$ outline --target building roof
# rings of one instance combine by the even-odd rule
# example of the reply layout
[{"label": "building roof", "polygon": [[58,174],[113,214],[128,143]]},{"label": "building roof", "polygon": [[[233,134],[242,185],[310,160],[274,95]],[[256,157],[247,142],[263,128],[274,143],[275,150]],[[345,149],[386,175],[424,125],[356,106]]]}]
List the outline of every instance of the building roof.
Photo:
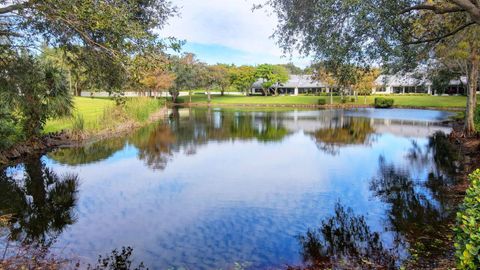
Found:
[{"label": "building roof", "polygon": [[[425,77],[427,76],[420,74],[409,73],[405,74],[385,75],[380,75],[375,81],[376,86],[384,86],[382,85],[394,87],[409,86],[431,86],[432,82]],[[467,80],[466,76],[462,76],[459,80],[451,80],[449,84],[453,86],[462,84],[467,85]]]},{"label": "building roof", "polygon": [[405,74],[385,75],[381,75],[375,80],[375,84],[379,86],[381,85],[385,85],[394,87],[401,86],[418,86],[425,85],[427,86],[432,84],[430,80],[426,79],[425,76],[415,74],[411,73],[410,73]]},{"label": "building roof", "polygon": [[[329,87],[326,83],[319,81],[314,80],[311,75],[290,75],[289,79],[287,82],[283,83],[278,86],[280,88],[314,88]],[[262,88],[262,84],[263,80],[259,78],[252,86],[252,88],[254,88],[258,89]]]}]

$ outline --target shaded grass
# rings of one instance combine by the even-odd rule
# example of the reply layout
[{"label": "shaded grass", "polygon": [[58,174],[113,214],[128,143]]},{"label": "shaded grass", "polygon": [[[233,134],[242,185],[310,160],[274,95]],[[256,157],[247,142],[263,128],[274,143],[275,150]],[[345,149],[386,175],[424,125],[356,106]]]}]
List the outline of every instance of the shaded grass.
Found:
[{"label": "shaded grass", "polygon": [[[261,96],[227,96],[213,95],[211,103],[214,104],[286,104],[317,105],[319,99],[326,99],[326,105],[330,103],[330,96],[306,96],[302,95],[298,96],[271,96],[267,97]],[[397,106],[433,107],[465,107],[466,103],[466,97],[462,96],[431,96],[427,95],[423,96],[398,96],[392,95],[388,97],[394,99],[394,105]],[[202,95],[194,95],[192,98],[192,102],[197,103],[207,103],[207,97]],[[363,96],[359,96],[355,102],[348,102],[345,104],[356,104],[361,105],[365,104]],[[366,98],[366,104],[370,105],[374,104],[374,100],[377,95],[373,95]],[[333,104],[341,104],[341,97],[337,96],[333,96]],[[184,102],[188,102],[188,97],[183,97],[178,99]]]},{"label": "shaded grass", "polygon": [[74,111],[71,117],[67,117],[56,119],[52,119],[47,122],[44,128],[44,133],[58,132],[63,130],[77,133],[82,132],[96,132],[102,130],[113,128],[119,124],[130,120],[138,122],[145,122],[151,114],[160,109],[164,103],[163,100],[149,98],[145,97],[135,98],[128,98],[124,106],[115,106],[115,100],[103,98],[74,97]]}]

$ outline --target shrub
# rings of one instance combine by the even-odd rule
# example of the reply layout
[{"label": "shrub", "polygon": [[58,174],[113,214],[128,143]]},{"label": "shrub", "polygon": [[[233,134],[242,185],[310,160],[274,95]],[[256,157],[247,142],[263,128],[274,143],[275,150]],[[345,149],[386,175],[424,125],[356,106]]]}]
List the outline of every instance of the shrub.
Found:
[{"label": "shrub", "polygon": [[455,245],[457,261],[457,265],[459,269],[478,269],[480,266],[480,256],[479,252],[480,248],[480,170],[478,169],[469,175],[470,187],[466,190],[466,195],[458,213],[457,214],[457,223],[455,229]]},{"label": "shrub", "polygon": [[353,97],[351,97],[350,100],[350,102],[355,102],[357,100]]},{"label": "shrub", "polygon": [[374,101],[374,106],[377,108],[389,108],[393,106],[394,102],[394,100],[393,99],[378,97],[376,97]]},{"label": "shrub", "polygon": [[323,98],[319,98],[317,102],[319,102],[316,104],[321,105],[325,105],[326,104],[326,100]]}]

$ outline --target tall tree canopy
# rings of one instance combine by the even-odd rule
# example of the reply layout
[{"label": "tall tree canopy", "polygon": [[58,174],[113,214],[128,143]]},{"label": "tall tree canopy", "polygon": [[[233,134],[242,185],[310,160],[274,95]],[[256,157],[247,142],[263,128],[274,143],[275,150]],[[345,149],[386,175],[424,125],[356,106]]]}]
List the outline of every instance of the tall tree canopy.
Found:
[{"label": "tall tree canopy", "polygon": [[468,67],[469,96],[467,107],[465,131],[469,133],[474,131],[473,117],[476,104],[476,93],[480,55],[480,40],[479,36],[480,20],[480,2],[476,0],[441,0],[435,1],[411,0],[268,0],[267,5],[273,7],[278,16],[278,27],[274,34],[282,48],[288,53],[297,48],[304,54],[313,55],[318,59],[328,64],[334,74],[342,72],[342,66],[349,65],[367,67],[377,64],[385,64],[387,68],[393,67],[411,70],[420,64],[425,63],[434,55],[434,48],[441,44],[453,44],[452,39],[460,37],[468,43],[469,62]]},{"label": "tall tree canopy", "polygon": [[[88,81],[90,86],[109,91],[120,91],[128,80],[134,75],[129,67],[139,54],[155,55],[162,52],[167,45],[176,48],[180,45],[172,38],[169,42],[158,38],[154,31],[164,26],[168,18],[176,13],[176,8],[167,0],[4,0],[0,0],[0,79],[1,83],[0,88],[0,111],[10,119],[20,115],[23,122],[23,130],[27,136],[39,135],[45,119],[60,112],[68,113],[70,102],[65,103],[59,102],[70,94],[64,71],[75,70],[74,76],[82,76],[82,81]],[[39,57],[43,48],[52,47],[63,53],[67,64],[59,66],[52,57]],[[19,110],[20,114],[8,114],[4,112]],[[53,105],[60,106],[60,110]],[[19,119],[12,119],[13,123]]]}]

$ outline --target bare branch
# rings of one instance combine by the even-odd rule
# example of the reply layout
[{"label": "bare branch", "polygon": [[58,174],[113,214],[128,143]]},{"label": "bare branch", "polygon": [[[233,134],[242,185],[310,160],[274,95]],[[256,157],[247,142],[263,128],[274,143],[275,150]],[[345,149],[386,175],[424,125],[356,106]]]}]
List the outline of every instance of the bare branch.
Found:
[{"label": "bare branch", "polygon": [[400,12],[400,14],[404,14],[412,11],[421,10],[428,10],[432,11],[437,14],[445,14],[447,13],[462,12],[466,10],[462,7],[456,6],[442,7],[437,5],[429,4],[419,4],[421,5],[416,5],[405,9]]},{"label": "bare branch", "polygon": [[405,43],[408,45],[421,44],[423,43],[436,42],[440,41],[446,38],[454,35],[468,27],[473,25],[477,23],[475,22],[470,22],[458,28],[447,34],[437,37],[429,39],[418,40]]}]

